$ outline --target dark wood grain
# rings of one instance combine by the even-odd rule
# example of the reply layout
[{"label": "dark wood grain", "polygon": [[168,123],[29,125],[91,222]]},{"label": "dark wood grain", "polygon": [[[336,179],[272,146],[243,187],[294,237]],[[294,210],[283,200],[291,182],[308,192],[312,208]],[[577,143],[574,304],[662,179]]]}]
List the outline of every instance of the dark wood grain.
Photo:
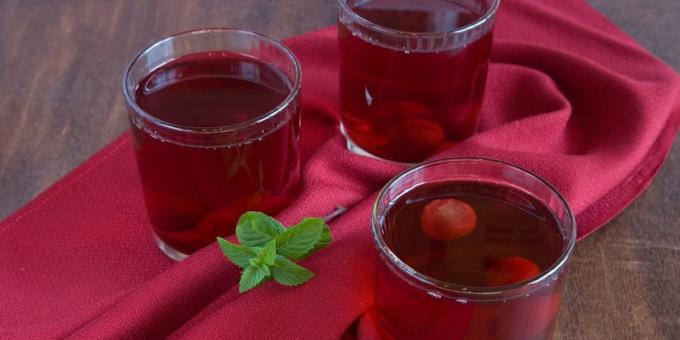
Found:
[{"label": "dark wood grain", "polygon": [[[282,38],[335,23],[336,9],[334,0],[240,0],[164,1],[159,6],[160,1],[0,0],[0,157],[0,218],[7,216],[110,142],[127,128],[120,88],[120,79],[125,63],[141,48],[161,36],[192,28],[211,26],[243,27],[259,31],[277,38]],[[680,339],[680,161],[679,141],[655,182],[636,202],[599,232],[578,244],[556,333],[555,339]],[[676,0],[590,0],[594,5],[644,45],[680,71],[680,36],[676,27],[680,19],[680,2]]]}]

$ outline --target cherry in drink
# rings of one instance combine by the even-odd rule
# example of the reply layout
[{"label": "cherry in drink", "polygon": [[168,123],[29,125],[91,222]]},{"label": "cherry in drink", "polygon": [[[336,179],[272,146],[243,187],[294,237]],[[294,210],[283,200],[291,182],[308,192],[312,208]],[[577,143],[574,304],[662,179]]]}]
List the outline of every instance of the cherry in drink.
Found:
[{"label": "cherry in drink", "polygon": [[[161,249],[172,258],[179,258],[215,241],[215,237],[233,234],[237,220],[242,213],[251,210],[277,214],[293,200],[299,177],[299,154],[300,120],[295,80],[275,64],[239,51],[209,50],[175,56],[146,73],[130,91],[135,105],[131,107],[131,132],[148,216]],[[253,33],[229,30],[215,30],[202,34],[212,34],[214,39],[226,39],[225,35],[232,35],[231,39],[265,39]]]},{"label": "cherry in drink", "polygon": [[[385,195],[393,195],[383,208],[379,208],[378,221],[374,221],[374,229],[383,261],[377,272],[375,312],[384,338],[409,339],[548,339],[551,335],[559,308],[564,282],[563,267],[573,245],[573,221],[566,205],[555,205],[557,201],[544,201],[550,194],[551,187],[541,188],[541,180],[530,184],[530,191],[504,180],[466,177],[446,178],[451,165],[445,161],[425,166],[425,177],[434,177],[400,190],[398,180],[379,197],[379,207]],[[462,167],[481,168],[481,175],[492,173],[489,169],[509,166],[503,163],[473,164],[484,160],[458,160],[453,162],[468,162]],[[402,181],[411,183],[419,178],[411,177]],[[526,185],[527,181],[523,178],[519,183]],[[510,180],[517,179],[506,172]],[[402,176],[413,176],[416,171]]]},{"label": "cherry in drink", "polygon": [[409,163],[418,162],[473,134],[476,129],[483,98],[491,48],[493,21],[498,1],[480,0],[370,0],[366,1],[342,0],[339,29],[341,116],[343,130],[351,146],[383,159]]}]

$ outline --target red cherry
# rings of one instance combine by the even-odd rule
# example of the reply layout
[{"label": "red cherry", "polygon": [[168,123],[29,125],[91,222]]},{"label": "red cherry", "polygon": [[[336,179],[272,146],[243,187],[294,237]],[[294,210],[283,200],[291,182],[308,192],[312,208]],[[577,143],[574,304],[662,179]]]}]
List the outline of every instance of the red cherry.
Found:
[{"label": "red cherry", "polygon": [[432,111],[426,106],[417,102],[404,100],[393,102],[394,108],[394,113],[393,117],[396,117],[398,121],[406,120],[411,119],[430,119],[433,115]]},{"label": "red cherry", "polygon": [[508,257],[496,261],[488,273],[487,276],[486,282],[488,286],[500,286],[512,284],[528,280],[537,276],[540,271],[539,267],[533,262],[523,257]]},{"label": "red cherry", "polygon": [[144,198],[150,220],[154,225],[159,226],[163,229],[169,231],[178,232],[193,228],[194,223],[201,217],[201,207],[197,204],[179,195],[175,195],[146,189],[144,192]]},{"label": "red cherry", "polygon": [[415,118],[399,121],[390,131],[390,138],[395,154],[399,155],[405,161],[410,162],[422,160],[434,154],[434,153],[446,139],[445,133],[439,124],[431,120]]},{"label": "red cherry", "polygon": [[476,225],[477,218],[474,209],[468,204],[462,201],[455,199],[437,199],[428,203],[423,209],[421,216],[421,225],[423,230],[430,238],[441,241],[447,241],[457,239],[463,237],[472,232]]}]

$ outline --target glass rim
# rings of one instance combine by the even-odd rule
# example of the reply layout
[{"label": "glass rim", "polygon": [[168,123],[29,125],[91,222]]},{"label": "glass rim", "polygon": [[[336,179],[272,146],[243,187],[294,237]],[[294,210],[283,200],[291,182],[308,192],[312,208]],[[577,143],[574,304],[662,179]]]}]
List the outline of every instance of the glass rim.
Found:
[{"label": "glass rim", "polygon": [[390,28],[376,23],[367,19],[356,13],[348,3],[349,0],[337,0],[341,8],[345,11],[357,22],[362,25],[380,33],[398,38],[411,37],[419,38],[424,37],[430,38],[437,37],[446,37],[458,34],[462,34],[473,30],[483,25],[494,17],[500,5],[500,0],[491,0],[493,2],[489,9],[483,15],[473,22],[464,26],[452,30],[436,32],[427,32],[407,31]]},{"label": "glass rim", "polygon": [[[403,279],[415,279],[419,283],[447,294],[453,294],[458,298],[467,298],[471,300],[480,299],[484,300],[498,298],[508,295],[515,296],[514,292],[525,294],[523,290],[532,287],[537,287],[565,266],[575,247],[577,230],[575,218],[571,209],[563,195],[550,183],[541,177],[515,164],[499,160],[480,157],[452,157],[426,162],[401,172],[389,181],[380,191],[373,206],[371,226],[376,246],[382,255],[387,258],[388,264],[395,267],[396,274],[401,277],[407,276]],[[379,224],[378,207],[389,189],[400,179],[429,167],[460,162],[476,162],[493,163],[513,168],[538,180],[549,188],[552,193],[556,195],[560,203],[565,209],[571,232],[567,241],[563,248],[559,258],[537,276],[531,279],[513,284],[494,287],[479,287],[456,284],[434,278],[419,272],[400,259],[387,245],[381,233],[382,228]]]},{"label": "glass rim", "polygon": [[[209,135],[227,133],[237,131],[266,122],[284,112],[296,99],[301,91],[302,79],[302,72],[300,63],[290,48],[281,42],[263,34],[250,30],[222,27],[209,27],[182,31],[162,38],[148,45],[135,55],[125,68],[123,79],[123,95],[127,104],[144,119],[162,127],[177,132],[201,135]],[[283,52],[294,67],[294,77],[290,91],[286,98],[273,109],[242,122],[212,127],[206,127],[190,126],[172,123],[154,116],[139,106],[133,97],[127,85],[133,67],[143,55],[157,47],[173,39],[194,35],[199,35],[209,33],[225,33],[242,34],[258,38],[268,42]],[[152,70],[148,74],[176,58],[171,58]]]}]

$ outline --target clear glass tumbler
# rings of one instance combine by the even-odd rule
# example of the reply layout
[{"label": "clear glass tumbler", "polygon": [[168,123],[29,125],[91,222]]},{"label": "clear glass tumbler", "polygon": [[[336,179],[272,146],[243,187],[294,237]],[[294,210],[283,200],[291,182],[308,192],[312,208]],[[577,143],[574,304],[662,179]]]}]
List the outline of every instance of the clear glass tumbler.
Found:
[{"label": "clear glass tumbler", "polygon": [[158,245],[165,254],[177,260],[214,241],[216,236],[225,236],[233,233],[237,219],[244,211],[255,210],[274,215],[289,204],[294,197],[300,174],[300,105],[301,73],[300,64],[290,50],[279,42],[257,33],[236,29],[213,28],[183,32],[158,41],[142,51],[132,60],[124,74],[123,91],[129,114],[130,127],[147,211]]},{"label": "clear glass tumbler", "polygon": [[341,128],[347,139],[348,148],[357,153],[403,163],[417,163],[475,133],[482,104],[492,43],[492,33],[500,0],[338,0],[340,6],[338,32],[340,65]]},{"label": "clear glass tumbler", "polygon": [[[555,188],[543,179],[511,164],[487,159],[459,158],[426,163],[400,174],[385,186],[379,195],[373,209],[372,228],[379,255],[375,296],[375,310],[381,334],[387,339],[462,339],[505,340],[548,339],[552,334],[565,282],[565,269],[575,244],[576,230],[574,217],[567,203]],[[408,210],[434,198],[443,202],[451,197],[466,201],[476,209],[476,229],[459,239],[445,241],[428,239],[421,229],[426,220],[413,219]],[[526,266],[529,260],[518,260],[519,255],[533,260],[538,266]]]}]

